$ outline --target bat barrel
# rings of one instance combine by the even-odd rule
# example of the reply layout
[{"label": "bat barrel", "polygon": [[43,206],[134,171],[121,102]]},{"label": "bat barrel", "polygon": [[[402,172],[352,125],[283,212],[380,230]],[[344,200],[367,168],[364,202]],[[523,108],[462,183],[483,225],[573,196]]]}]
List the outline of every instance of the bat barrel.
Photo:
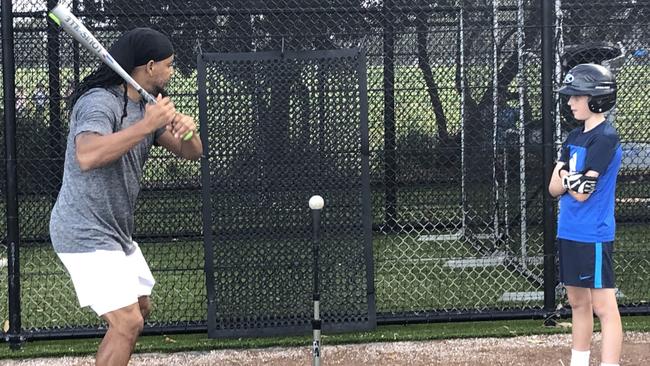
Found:
[{"label": "bat barrel", "polygon": [[56,17],[55,21],[57,20],[61,27],[86,48],[103,58],[109,53],[104,48],[77,17],[70,12],[65,6],[58,4],[49,12]]}]

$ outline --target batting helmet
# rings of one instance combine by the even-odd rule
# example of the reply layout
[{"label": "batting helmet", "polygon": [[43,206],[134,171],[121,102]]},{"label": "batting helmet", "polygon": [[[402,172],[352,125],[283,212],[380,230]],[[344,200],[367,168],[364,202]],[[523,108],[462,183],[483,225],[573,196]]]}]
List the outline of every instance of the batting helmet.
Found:
[{"label": "batting helmet", "polygon": [[562,87],[558,89],[559,93],[567,96],[576,95],[585,95],[590,96],[588,104],[591,112],[596,113],[603,113],[613,108],[616,101],[616,82],[612,73],[606,68],[600,65],[587,63],[589,64],[580,64],[569,70],[564,79]]}]

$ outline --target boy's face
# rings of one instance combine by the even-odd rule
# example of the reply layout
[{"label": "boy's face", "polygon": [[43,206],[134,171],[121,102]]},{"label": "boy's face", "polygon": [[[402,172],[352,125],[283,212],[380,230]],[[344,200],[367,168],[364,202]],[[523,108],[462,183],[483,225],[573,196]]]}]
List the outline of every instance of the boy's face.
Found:
[{"label": "boy's face", "polygon": [[583,121],[587,120],[593,114],[590,110],[588,104],[590,96],[584,95],[579,95],[581,96],[571,95],[567,103],[570,107],[572,112],[575,119]]}]

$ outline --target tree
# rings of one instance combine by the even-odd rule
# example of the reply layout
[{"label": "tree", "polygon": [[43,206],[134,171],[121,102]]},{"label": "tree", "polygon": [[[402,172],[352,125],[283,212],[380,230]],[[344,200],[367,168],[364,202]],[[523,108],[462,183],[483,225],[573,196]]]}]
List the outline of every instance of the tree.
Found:
[{"label": "tree", "polygon": [[[193,72],[199,47],[204,52],[239,52],[273,50],[299,50],[340,48],[359,44],[387,59],[386,46],[394,52],[415,54],[424,82],[437,129],[438,159],[453,159],[458,163],[461,149],[460,130],[449,131],[450,117],[445,110],[436,76],[441,69],[432,65],[432,58],[445,47],[455,51],[456,92],[461,95],[460,56],[462,50],[464,71],[462,84],[469,87],[464,94],[464,124],[465,144],[476,148],[466,149],[466,172],[470,172],[476,187],[466,187],[467,191],[484,192],[480,187],[493,185],[493,168],[496,163],[492,158],[493,141],[494,91],[497,95],[497,110],[502,111],[519,102],[511,89],[517,74],[526,71],[518,69],[517,40],[518,32],[513,15],[518,2],[500,1],[500,27],[497,43],[497,70],[493,70],[493,0],[383,0],[332,0],[328,1],[306,0],[272,1],[252,0],[216,2],[205,0],[151,3],[144,0],[85,0],[82,5],[96,26],[109,32],[113,29],[123,30],[138,25],[148,25],[170,33],[177,48],[178,68],[185,73]],[[604,4],[586,0],[563,2],[565,44],[583,43],[592,39],[619,40],[632,40],[647,36],[648,29],[637,25],[644,24],[648,10],[633,0],[619,0]],[[304,82],[294,69],[283,69],[286,78],[279,84],[269,84],[270,94],[264,109],[269,115],[280,116],[271,124],[270,119],[260,118],[259,122],[266,137],[264,151],[272,151],[270,143],[290,148],[290,128],[288,124],[291,99],[286,90],[305,90]],[[540,55],[540,41],[541,0],[524,0],[524,52]],[[432,35],[444,32],[451,34],[450,29],[459,24],[461,11],[464,27],[461,51],[461,38],[445,39],[444,45],[432,45]],[[538,94],[525,95],[523,107],[528,121],[534,121]],[[386,41],[408,33],[415,34],[416,42],[387,45]],[[258,80],[251,79],[253,74],[245,72],[229,76],[242,81],[252,89]],[[389,113],[385,122],[386,128],[384,137],[388,140],[396,138],[390,128]],[[528,133],[541,125],[537,121],[527,124]],[[487,197],[468,198],[481,206]],[[528,76],[527,81],[531,87],[540,79]],[[309,101],[303,97],[297,100],[306,107]],[[491,85],[494,71],[499,85]],[[445,164],[441,161],[440,167],[451,166],[457,168],[459,164]],[[480,208],[481,216],[491,210]],[[456,157],[450,157],[449,151],[456,151]],[[266,75],[255,75],[263,80]],[[392,92],[389,84],[386,94]]]}]

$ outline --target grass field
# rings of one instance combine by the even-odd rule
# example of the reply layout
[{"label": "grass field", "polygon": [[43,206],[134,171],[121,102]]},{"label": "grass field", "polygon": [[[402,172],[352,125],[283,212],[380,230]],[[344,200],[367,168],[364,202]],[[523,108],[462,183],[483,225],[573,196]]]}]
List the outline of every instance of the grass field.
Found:
[{"label": "grass field", "polygon": [[[485,254],[477,252],[476,245],[491,245],[467,239],[423,241],[419,236],[434,233],[407,231],[400,234],[376,234],[373,239],[375,284],[377,311],[383,313],[419,312],[431,310],[453,311],[523,308],[539,308],[543,301],[534,296],[502,301],[504,293],[535,293],[542,290],[539,284],[532,282],[518,270],[502,263],[473,266],[449,266],[450,261],[485,259]],[[157,307],[149,321],[153,324],[204,321],[207,314],[203,245],[200,240],[180,238],[176,240],[151,242],[143,241],[141,245],[158,281],[153,296]],[[26,240],[21,248],[22,323],[24,329],[52,329],[68,326],[96,326],[100,323],[91,311],[79,309],[68,277],[48,244],[37,244]],[[180,195],[171,191],[144,193],[139,201],[136,225],[140,232],[153,236],[168,237],[183,233],[201,233],[200,198],[198,193]],[[650,253],[646,243],[648,223],[642,220],[635,224],[619,224],[617,244],[617,273],[622,294],[621,304],[646,304],[650,299]],[[424,81],[417,67],[399,67],[396,76],[396,117],[398,143],[417,130],[433,138],[437,128]],[[463,212],[458,203],[459,189],[439,189],[399,190],[400,220],[411,222],[435,219],[443,223],[458,222]],[[647,111],[647,84],[637,83],[638,75],[648,75],[642,68],[630,67],[621,71],[618,128],[624,141],[650,141],[648,122],[629,117]],[[22,196],[20,211],[21,236],[47,240],[49,212],[52,204],[51,197]],[[368,67],[370,144],[378,160],[383,144],[383,101],[382,68]],[[164,184],[176,178],[198,175],[198,164],[169,162],[163,160],[167,155],[155,149],[152,156],[154,163],[145,173],[146,184]],[[454,87],[453,68],[440,66],[435,72],[451,133],[460,130],[459,96]],[[190,94],[177,99],[185,112],[197,114],[198,106],[193,95],[196,75],[177,76],[170,89]],[[541,230],[534,226],[529,228],[528,255],[533,261],[528,270],[540,276],[543,268],[533,260],[542,255]],[[30,96],[37,80],[45,79],[46,70],[18,69],[17,80]],[[633,199],[650,197],[650,188],[643,181],[621,187],[620,194]],[[373,192],[373,222],[383,222],[383,193]],[[627,208],[634,208],[632,217],[647,217],[647,202],[625,204]],[[0,265],[0,294],[7,294],[7,267]],[[495,248],[518,253],[519,242],[514,238]],[[7,301],[0,301],[0,323],[7,319]],[[480,326],[467,329],[467,334],[481,334]],[[417,161],[430,167],[423,174],[435,171],[435,165]],[[6,231],[6,220],[0,220],[0,231]],[[62,70],[64,79],[70,79],[70,70]],[[5,202],[0,202],[0,212],[5,213]],[[304,342],[303,337],[286,342]],[[530,81],[532,86],[537,80],[535,75]],[[31,174],[48,173],[30,170]],[[5,253],[5,247],[0,246],[0,253]],[[383,169],[379,160],[377,170]],[[476,87],[473,93],[484,90]],[[193,85],[189,92],[186,85]]]},{"label": "grass field", "polygon": [[[540,307],[543,300],[533,297],[507,301],[499,300],[505,292],[534,292],[543,290],[538,284],[530,282],[519,272],[501,264],[470,266],[450,266],[449,260],[490,258],[477,253],[469,243],[462,240],[450,241],[423,241],[417,236],[405,234],[401,235],[378,235],[374,237],[375,280],[377,311],[384,313],[414,312],[432,310],[506,309],[526,307]],[[205,320],[207,315],[203,247],[202,241],[177,241],[140,244],[157,280],[153,297],[157,308],[150,319],[151,323],[179,323]],[[94,326],[100,323],[90,310],[79,310],[68,276],[49,245],[32,245],[21,248],[22,325],[25,329],[54,328],[65,326]],[[640,239],[646,228],[641,225],[625,225],[619,228],[619,239],[617,243],[617,274],[623,297],[619,302],[627,304],[645,303],[650,297],[650,288],[647,284],[650,277],[650,251],[642,249]],[[541,254],[538,247],[531,247],[531,258]],[[0,304],[4,320],[7,316],[6,301]],[[539,263],[530,266],[532,270],[540,274],[542,269]],[[7,293],[6,280],[0,283],[0,293]],[[6,279],[6,266],[1,277]]]},{"label": "grass field", "polygon": [[[444,233],[419,229],[388,235],[375,232],[373,237],[374,271],[377,311],[385,314],[434,310],[451,311],[526,308],[540,308],[543,302],[535,294],[543,290],[539,284],[531,281],[520,271],[498,261],[488,265],[464,266],[449,266],[451,260],[490,260],[489,254],[476,252],[477,246],[490,247],[497,253],[507,251],[517,259],[521,249],[516,225],[510,238],[495,245],[488,239],[422,240],[423,236]],[[180,237],[175,240],[141,241],[141,245],[158,281],[153,295],[157,307],[150,320],[153,324],[204,321],[207,313],[203,245],[199,237],[191,240]],[[22,321],[24,329],[49,329],[68,326],[97,326],[99,322],[91,311],[79,309],[68,277],[48,243],[23,242],[21,248]],[[136,222],[139,232],[154,237],[167,237],[181,233],[201,233],[200,196],[197,191],[180,195],[173,191],[145,191],[139,201]],[[650,298],[650,250],[645,243],[647,224],[640,222],[619,224],[617,235],[617,282],[623,295],[619,302],[626,304],[645,304]],[[399,211],[405,215],[399,219],[408,222],[429,222],[432,218],[445,223],[459,222],[463,211],[456,201],[457,189],[442,189],[437,192],[424,188],[398,190]],[[21,234],[23,238],[47,238],[49,213],[52,202],[50,197],[22,196],[21,201]],[[542,229],[537,225],[529,225],[527,254],[532,263],[527,268],[532,275],[542,276]],[[625,185],[619,192],[620,197],[637,197],[647,195],[647,185]],[[383,194],[377,191],[373,196],[373,220],[380,223],[383,218]],[[7,294],[7,267],[0,265],[0,293]],[[7,301],[0,303],[0,321],[7,319]],[[533,294],[507,299],[502,299],[505,293]],[[625,207],[639,206],[633,202]]]}]

